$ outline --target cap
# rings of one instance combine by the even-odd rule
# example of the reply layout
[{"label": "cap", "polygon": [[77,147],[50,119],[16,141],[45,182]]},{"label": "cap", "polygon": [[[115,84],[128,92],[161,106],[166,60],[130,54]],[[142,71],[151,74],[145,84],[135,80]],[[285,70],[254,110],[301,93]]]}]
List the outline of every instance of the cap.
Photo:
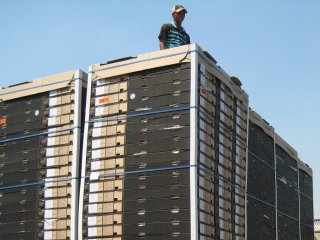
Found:
[{"label": "cap", "polygon": [[172,9],[172,13],[179,12],[183,10],[186,12],[184,13],[187,13],[187,9],[185,8],[181,5],[175,5]]}]

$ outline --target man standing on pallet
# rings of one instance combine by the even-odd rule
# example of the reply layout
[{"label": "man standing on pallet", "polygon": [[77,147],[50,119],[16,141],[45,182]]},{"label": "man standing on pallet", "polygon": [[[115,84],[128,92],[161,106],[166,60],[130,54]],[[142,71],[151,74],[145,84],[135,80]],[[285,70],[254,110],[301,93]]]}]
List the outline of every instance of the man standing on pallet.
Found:
[{"label": "man standing on pallet", "polygon": [[188,44],[190,44],[190,38],[183,27],[182,28],[182,23],[184,19],[187,12],[187,10],[181,5],[175,5],[172,10],[173,23],[169,24],[164,24],[162,25],[160,33],[158,37],[160,42],[160,50],[176,47]]}]

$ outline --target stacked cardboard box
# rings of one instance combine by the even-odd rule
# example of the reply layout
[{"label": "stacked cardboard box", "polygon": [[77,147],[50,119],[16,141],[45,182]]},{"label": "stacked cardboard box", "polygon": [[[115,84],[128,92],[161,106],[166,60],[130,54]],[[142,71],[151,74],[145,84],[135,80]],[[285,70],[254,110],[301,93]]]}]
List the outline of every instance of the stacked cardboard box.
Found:
[{"label": "stacked cardboard box", "polygon": [[313,215],[312,192],[312,171],[308,166],[300,161],[296,151],[277,134],[271,126],[256,113],[252,111],[250,112],[249,137],[248,180],[248,239],[255,239],[261,236],[267,239],[313,239],[313,230],[312,223]]},{"label": "stacked cardboard box", "polygon": [[196,44],[142,55],[135,58],[123,59],[105,64],[98,64],[91,67],[89,79],[83,161],[80,209],[81,219],[79,230],[79,239],[136,239],[140,237],[146,239],[210,239],[219,237],[223,239],[244,239],[245,229],[245,200],[246,168],[247,95],[231,81],[230,77],[206,54]]},{"label": "stacked cardboard box", "polygon": [[76,231],[78,181],[79,173],[79,153],[80,148],[81,108],[81,95],[84,85],[82,81],[86,80],[86,75],[79,70],[37,79],[32,82],[6,88],[0,90],[0,115],[1,121],[0,132],[1,136],[0,173],[1,178],[0,183],[0,234],[2,239],[73,239]]}]

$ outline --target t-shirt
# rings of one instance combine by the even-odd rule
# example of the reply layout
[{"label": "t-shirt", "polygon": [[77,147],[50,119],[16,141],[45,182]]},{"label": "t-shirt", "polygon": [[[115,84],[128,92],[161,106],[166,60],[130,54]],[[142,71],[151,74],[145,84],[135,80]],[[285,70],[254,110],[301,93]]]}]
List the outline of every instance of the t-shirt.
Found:
[{"label": "t-shirt", "polygon": [[180,28],[182,29],[180,30],[173,24],[163,24],[161,28],[160,33],[158,37],[160,41],[165,41],[166,43],[165,47],[167,48],[171,48],[180,46],[188,44],[190,44],[190,38],[188,34],[186,32],[184,28]]}]

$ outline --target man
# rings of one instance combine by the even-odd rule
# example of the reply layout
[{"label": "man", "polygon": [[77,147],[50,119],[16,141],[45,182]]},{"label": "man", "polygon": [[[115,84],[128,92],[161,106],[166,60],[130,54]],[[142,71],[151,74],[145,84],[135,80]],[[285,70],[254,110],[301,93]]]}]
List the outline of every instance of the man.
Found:
[{"label": "man", "polygon": [[160,42],[160,50],[176,47],[188,44],[190,44],[190,38],[183,27],[182,28],[182,23],[185,17],[186,12],[188,11],[181,5],[175,5],[172,10],[173,23],[169,24],[164,24],[162,25],[160,33],[158,37]]}]

